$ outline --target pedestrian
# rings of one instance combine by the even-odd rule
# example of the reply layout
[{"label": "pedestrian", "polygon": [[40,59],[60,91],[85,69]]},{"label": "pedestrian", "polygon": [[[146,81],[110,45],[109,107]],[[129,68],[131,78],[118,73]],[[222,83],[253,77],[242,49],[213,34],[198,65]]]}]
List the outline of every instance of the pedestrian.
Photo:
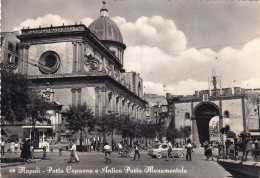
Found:
[{"label": "pedestrian", "polygon": [[105,154],[105,159],[106,163],[111,163],[110,152],[111,152],[111,148],[109,144],[108,143],[104,143],[105,147],[104,145],[104,150],[103,150]]},{"label": "pedestrian", "polygon": [[47,157],[46,153],[48,146],[49,146],[47,140],[45,139],[42,144],[41,149],[42,147],[43,151],[42,159],[46,159],[46,155]]},{"label": "pedestrian", "polygon": [[166,156],[166,160],[167,162],[169,157],[172,158],[173,158],[174,162],[176,160],[174,156],[170,153],[172,153],[172,146],[171,142],[166,143],[168,144],[168,150]]},{"label": "pedestrian", "polygon": [[69,159],[68,163],[72,163],[74,159],[77,164],[79,161],[79,159],[76,152],[76,145],[74,140],[72,141],[72,145],[71,149],[69,149],[71,152],[70,157],[70,161]]},{"label": "pedestrian", "polygon": [[62,156],[62,145],[59,141],[58,146],[59,144],[59,155]]},{"label": "pedestrian", "polygon": [[30,159],[33,160],[34,158],[34,150],[33,143],[30,139],[30,143],[29,141],[30,145],[29,143],[30,147]]},{"label": "pedestrian", "polygon": [[15,148],[14,144],[16,143],[12,142],[10,144],[9,151],[10,149],[10,154],[14,153]]},{"label": "pedestrian", "polygon": [[193,148],[192,143],[191,145],[191,141],[189,138],[187,141],[186,147],[185,145],[186,151],[186,161],[191,161],[191,156]]},{"label": "pedestrian", "polygon": [[14,153],[15,152],[16,155],[18,150],[19,144],[17,140],[14,145],[15,149]]},{"label": "pedestrian", "polygon": [[138,156],[139,161],[140,159],[140,155],[138,145],[137,143],[134,148],[135,152],[133,160],[135,161],[136,157],[137,154]]},{"label": "pedestrian", "polygon": [[29,139],[26,139],[22,147],[22,151],[20,157],[23,158],[23,161],[27,161],[29,159],[30,155],[30,146],[28,140]]},{"label": "pedestrian", "polygon": [[104,148],[105,157],[109,155],[110,157],[111,148],[109,144],[107,143],[103,144],[105,145]]},{"label": "pedestrian", "polygon": [[251,145],[251,140],[250,139],[248,140],[247,141],[245,145],[245,148],[243,154],[244,161],[248,160],[247,159],[248,153],[252,150]]},{"label": "pedestrian", "polygon": [[3,138],[1,138],[1,155],[4,155],[5,149],[5,142]]},{"label": "pedestrian", "polygon": [[233,142],[231,141],[229,146],[228,149],[229,157],[230,159],[234,159],[235,155],[235,146]]},{"label": "pedestrian", "polygon": [[97,144],[97,151],[100,151],[100,141],[98,141]]},{"label": "pedestrian", "polygon": [[211,144],[208,144],[206,149],[205,152],[205,156],[208,158],[206,159],[207,161],[210,157],[211,158],[213,162],[213,157],[212,152],[213,148]]}]

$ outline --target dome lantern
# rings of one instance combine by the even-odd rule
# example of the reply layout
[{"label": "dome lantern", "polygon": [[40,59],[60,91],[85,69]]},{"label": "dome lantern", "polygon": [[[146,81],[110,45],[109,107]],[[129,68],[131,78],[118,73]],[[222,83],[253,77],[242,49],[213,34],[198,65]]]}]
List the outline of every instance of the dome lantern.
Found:
[{"label": "dome lantern", "polygon": [[100,17],[92,22],[88,27],[91,32],[107,47],[108,47],[111,52],[120,60],[121,64],[123,64],[123,54],[126,47],[124,43],[123,44],[123,39],[120,31],[118,27],[115,22],[112,21],[108,16],[108,9],[105,7],[106,3],[107,2],[103,1],[103,6],[100,11]]},{"label": "dome lantern", "polygon": [[107,17],[108,15],[108,11],[106,7],[105,6],[106,2],[104,0],[103,2],[103,6],[100,11],[100,16],[103,17]]}]

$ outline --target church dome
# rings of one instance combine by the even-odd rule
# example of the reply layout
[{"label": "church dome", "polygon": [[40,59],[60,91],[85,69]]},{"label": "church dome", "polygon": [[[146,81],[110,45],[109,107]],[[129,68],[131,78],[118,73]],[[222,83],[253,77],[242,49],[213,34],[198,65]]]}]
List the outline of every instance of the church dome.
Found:
[{"label": "church dome", "polygon": [[118,28],[116,24],[111,20],[107,17],[101,17],[97,19],[94,22],[89,25],[89,28],[91,31],[93,33],[101,40],[115,41],[118,42],[123,43],[123,39],[121,33]]},{"label": "church dome", "polygon": [[96,35],[98,39],[104,42],[106,43],[104,44],[108,44],[108,42],[114,42],[125,48],[125,46],[123,43],[123,39],[120,31],[116,24],[109,18],[108,17],[108,10],[104,7],[105,3],[106,2],[103,2],[103,6],[101,10],[100,11],[100,17],[92,22],[89,26],[89,30]]}]

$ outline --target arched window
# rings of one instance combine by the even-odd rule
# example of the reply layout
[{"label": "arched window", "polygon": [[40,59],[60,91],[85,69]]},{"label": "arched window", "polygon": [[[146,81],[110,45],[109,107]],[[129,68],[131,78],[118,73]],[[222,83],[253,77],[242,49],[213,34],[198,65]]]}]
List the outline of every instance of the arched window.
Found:
[{"label": "arched window", "polygon": [[185,115],[185,119],[190,119],[190,113],[186,112]]},{"label": "arched window", "polygon": [[228,110],[224,111],[224,118],[230,118],[230,114]]},{"label": "arched window", "polygon": [[13,51],[14,49],[13,44],[11,43],[8,44],[8,49],[9,51]]}]

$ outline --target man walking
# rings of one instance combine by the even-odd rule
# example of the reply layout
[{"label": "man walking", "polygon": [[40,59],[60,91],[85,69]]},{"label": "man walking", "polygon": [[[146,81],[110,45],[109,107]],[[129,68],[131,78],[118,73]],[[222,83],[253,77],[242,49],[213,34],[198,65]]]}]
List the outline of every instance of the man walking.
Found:
[{"label": "man walking", "polygon": [[171,154],[172,150],[172,146],[171,142],[168,142],[168,153],[166,155],[166,161],[168,161],[168,158],[171,157],[172,157],[175,162],[176,158]]},{"label": "man walking", "polygon": [[46,159],[46,151],[48,147],[48,143],[46,139],[42,144],[43,153],[42,158],[42,159]]},{"label": "man walking", "polygon": [[5,142],[3,138],[1,138],[1,155],[4,155],[5,149],[4,151],[5,147]]},{"label": "man walking", "polygon": [[187,141],[187,145],[185,146],[186,150],[186,161],[191,161],[191,155],[193,147],[192,149],[192,146],[191,141],[189,138]]},{"label": "man walking", "polygon": [[135,162],[136,156],[137,154],[138,156],[139,161],[140,159],[140,155],[138,145],[136,144],[134,148],[135,150],[134,159],[133,159]]}]

